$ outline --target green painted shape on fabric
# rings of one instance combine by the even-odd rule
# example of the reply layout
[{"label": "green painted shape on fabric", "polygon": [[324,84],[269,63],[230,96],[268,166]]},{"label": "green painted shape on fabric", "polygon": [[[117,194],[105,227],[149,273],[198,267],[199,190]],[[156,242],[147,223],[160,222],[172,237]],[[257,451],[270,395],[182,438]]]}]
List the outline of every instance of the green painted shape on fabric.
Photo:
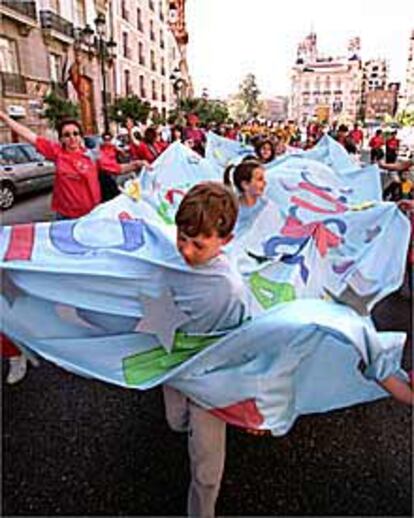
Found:
[{"label": "green painted shape on fabric", "polygon": [[268,309],[279,303],[286,302],[296,299],[296,295],[294,286],[288,283],[281,283],[269,280],[256,272],[249,277],[249,283],[253,294],[259,303],[264,309]]},{"label": "green painted shape on fabric", "polygon": [[172,352],[168,353],[163,347],[157,347],[151,350],[125,357],[122,362],[124,378],[128,385],[135,385],[147,382],[162,375],[190,358],[208,346],[213,344],[218,340],[219,336],[198,336],[190,335],[180,332],[176,332]]},{"label": "green painted shape on fabric", "polygon": [[165,202],[161,202],[157,211],[157,212],[161,218],[162,218],[165,223],[170,225],[174,224],[174,222],[172,218],[168,215],[169,205],[169,204]]}]

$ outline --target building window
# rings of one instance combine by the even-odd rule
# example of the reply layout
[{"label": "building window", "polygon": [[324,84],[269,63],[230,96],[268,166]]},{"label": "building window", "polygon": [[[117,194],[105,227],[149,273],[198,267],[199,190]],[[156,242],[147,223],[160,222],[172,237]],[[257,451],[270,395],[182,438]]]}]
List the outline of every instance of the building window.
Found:
[{"label": "building window", "polygon": [[129,19],[129,13],[127,8],[127,4],[126,0],[121,0],[121,15],[124,20],[128,21]]},{"label": "building window", "polygon": [[156,84],[155,80],[152,80],[152,100],[156,101],[157,99],[157,93]]},{"label": "building window", "polygon": [[163,3],[162,0],[160,0],[159,5],[159,17],[162,22],[163,22],[165,18],[164,17]]},{"label": "building window", "polygon": [[150,55],[151,65],[151,69],[152,71],[156,71],[156,65],[155,56],[155,52],[152,50],[151,49]]},{"label": "building window", "polygon": [[152,19],[150,22],[150,37],[151,41],[155,41],[155,40],[154,23]]},{"label": "building window", "polygon": [[153,11],[155,11],[154,1],[153,0],[149,0],[148,2],[149,8]]},{"label": "building window", "polygon": [[128,58],[129,49],[128,46],[128,33],[124,32],[122,34],[122,41],[123,57]]},{"label": "building window", "polygon": [[165,48],[164,37],[163,32],[164,31],[160,30],[160,46],[163,50]]},{"label": "building window", "polygon": [[145,59],[143,47],[143,43],[141,42],[140,41],[138,45],[139,53],[139,64],[143,66],[145,66]]},{"label": "building window", "polygon": [[19,71],[18,59],[17,46],[16,41],[1,37],[0,38],[0,71],[10,73],[19,74],[20,70]]},{"label": "building window", "polygon": [[140,8],[137,8],[137,27],[139,31],[143,32],[143,31],[142,12]]},{"label": "building window", "polygon": [[130,71],[128,70],[124,70],[124,76],[125,88],[125,92],[126,96],[129,96],[132,92],[131,84]]},{"label": "building window", "polygon": [[140,75],[139,78],[140,92],[140,96],[143,98],[147,97],[146,96],[145,83],[145,79],[143,75]]},{"label": "building window", "polygon": [[52,82],[58,83],[60,80],[61,73],[62,67],[62,56],[57,54],[50,53],[50,77]]},{"label": "building window", "polygon": [[161,75],[165,76],[166,75],[165,60],[164,58],[161,58]]},{"label": "building window", "polygon": [[75,27],[84,27],[86,24],[86,13],[85,4],[84,0],[75,0],[75,4],[74,23]]},{"label": "building window", "polygon": [[161,85],[161,89],[162,95],[161,93],[162,99],[161,97],[162,102],[166,102],[166,97],[165,84],[163,84]]}]

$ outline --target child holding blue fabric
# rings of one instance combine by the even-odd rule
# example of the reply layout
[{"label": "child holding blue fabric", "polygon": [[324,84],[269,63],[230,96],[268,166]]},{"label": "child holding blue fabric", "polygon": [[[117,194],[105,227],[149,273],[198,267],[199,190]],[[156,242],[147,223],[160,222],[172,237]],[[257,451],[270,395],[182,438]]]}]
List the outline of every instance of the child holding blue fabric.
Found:
[{"label": "child holding blue fabric", "polygon": [[[186,331],[207,333],[213,331],[221,331],[239,326],[248,315],[248,307],[241,277],[232,267],[221,250],[231,239],[238,212],[238,202],[231,190],[219,183],[206,182],[197,185],[188,192],[181,203],[176,215],[177,235],[176,241],[178,250],[186,264],[196,269],[202,269],[211,274],[216,272],[220,279],[220,288],[215,290],[217,297],[217,303],[204,318],[194,319],[196,329],[186,326]],[[220,487],[224,467],[226,434],[226,423],[198,405],[182,393],[169,386],[164,386],[164,397],[167,421],[174,431],[188,431],[188,444],[191,467],[191,480],[188,497],[188,516],[212,517],[215,515],[215,505]],[[201,329],[200,323],[204,323],[205,328]]]},{"label": "child holding blue fabric", "polygon": [[[215,271],[220,275],[220,288],[213,286],[216,303],[209,311],[210,315],[201,320],[192,320],[196,328],[193,332],[207,332],[224,330],[240,325],[248,315],[248,307],[240,275],[233,270],[226,257],[220,250],[232,239],[232,233],[237,217],[237,200],[234,194],[225,186],[212,182],[207,182],[194,186],[184,198],[176,215],[177,235],[177,248],[187,265],[211,273]],[[188,444],[191,467],[191,480],[188,497],[188,516],[213,517],[224,469],[226,434],[226,423],[171,386],[163,386],[167,422],[174,431],[188,431]],[[408,403],[413,401],[412,391],[407,383],[393,375],[380,382],[382,386],[398,399]],[[249,165],[249,169],[257,168],[257,163]],[[258,435],[264,434],[267,430],[257,430]],[[263,185],[264,179],[259,179],[258,185]],[[191,322],[186,330],[191,332]],[[240,178],[236,176],[235,181],[239,183]],[[254,189],[247,191],[252,194]]]}]

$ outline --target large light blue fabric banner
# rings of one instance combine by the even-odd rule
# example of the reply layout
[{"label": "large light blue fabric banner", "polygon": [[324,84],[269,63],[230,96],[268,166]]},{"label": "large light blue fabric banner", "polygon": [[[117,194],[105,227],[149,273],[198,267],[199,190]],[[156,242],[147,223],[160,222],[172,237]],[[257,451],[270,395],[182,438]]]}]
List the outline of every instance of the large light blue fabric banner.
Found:
[{"label": "large light blue fabric banner", "polygon": [[[0,228],[0,262],[3,278],[1,329],[13,339],[68,370],[130,388],[146,389],[162,383],[171,384],[226,421],[242,426],[270,429],[276,436],[287,432],[299,415],[330,410],[386,396],[375,382],[393,374],[404,376],[399,365],[406,335],[402,333],[377,333],[369,316],[362,317],[351,308],[331,301],[349,288],[359,295],[369,311],[373,304],[401,284],[409,231],[409,224],[393,204],[379,202],[371,186],[370,204],[361,204],[362,196],[352,185],[353,174],[339,175],[330,167],[315,160],[291,157],[299,167],[285,160],[267,171],[268,187],[266,196],[253,211],[242,211],[234,241],[226,250],[240,276],[240,293],[245,293],[247,313],[239,314],[226,288],[226,271],[216,267],[193,269],[187,266],[175,248],[174,216],[180,197],[191,186],[202,180],[219,178],[215,169],[184,146],[177,144],[167,150],[143,179],[143,196],[138,202],[123,194],[78,220],[20,225]],[[171,352],[161,345],[159,333],[165,333],[170,321],[186,317],[174,332]],[[141,327],[151,311],[155,317],[151,326]],[[225,328],[228,321],[241,322],[233,329]]]}]

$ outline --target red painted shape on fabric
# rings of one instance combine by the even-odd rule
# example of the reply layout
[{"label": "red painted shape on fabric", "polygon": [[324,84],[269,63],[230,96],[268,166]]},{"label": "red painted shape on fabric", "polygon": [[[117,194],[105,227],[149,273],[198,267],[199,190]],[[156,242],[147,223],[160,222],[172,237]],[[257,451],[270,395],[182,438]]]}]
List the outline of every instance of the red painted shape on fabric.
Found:
[{"label": "red painted shape on fabric", "polygon": [[297,186],[302,189],[310,192],[335,206],[331,209],[326,209],[318,206],[310,202],[306,201],[302,199],[297,196],[293,196],[290,201],[294,204],[306,210],[309,210],[313,212],[327,214],[334,214],[346,212],[347,208],[345,204],[338,200],[330,194],[321,189],[314,186],[308,183],[300,182]]},{"label": "red painted shape on fabric", "polygon": [[34,243],[35,228],[33,222],[28,224],[22,224],[13,226],[11,230],[10,241],[4,260],[6,261],[19,260],[23,260],[30,261],[33,249]]},{"label": "red painted shape on fabric", "polygon": [[281,231],[282,235],[295,238],[306,237],[312,236],[321,255],[325,256],[329,248],[335,248],[339,246],[341,242],[341,238],[327,228],[323,222],[313,222],[306,224],[304,224],[298,219],[289,215]]},{"label": "red painted shape on fabric", "polygon": [[21,352],[5,334],[1,333],[0,334],[1,356],[3,358],[10,358],[12,357],[21,355]]},{"label": "red painted shape on fabric", "polygon": [[264,418],[257,407],[255,399],[249,399],[227,406],[228,407],[217,408],[209,410],[212,414],[230,424],[245,428],[257,428],[264,422]]},{"label": "red painted shape on fabric", "polygon": [[174,195],[176,194],[180,194],[183,196],[184,196],[185,192],[179,189],[170,189],[166,192],[165,197],[165,199],[172,205],[174,202]]}]

